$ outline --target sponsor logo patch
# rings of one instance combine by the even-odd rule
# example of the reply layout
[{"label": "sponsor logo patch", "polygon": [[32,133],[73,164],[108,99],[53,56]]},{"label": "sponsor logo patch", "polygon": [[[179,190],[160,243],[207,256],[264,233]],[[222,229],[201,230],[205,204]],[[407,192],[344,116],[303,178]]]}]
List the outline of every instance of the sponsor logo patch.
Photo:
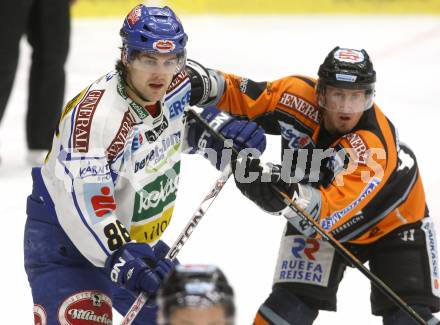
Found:
[{"label": "sponsor logo patch", "polygon": [[358,223],[363,221],[365,218],[361,210],[360,212],[355,215],[349,220],[343,224],[339,227],[333,230],[331,233],[334,237],[335,236],[342,234],[340,233],[349,232],[353,226],[354,228]]},{"label": "sponsor logo patch", "polygon": [[63,120],[66,115],[70,113],[70,112],[79,102],[83,97],[86,92],[87,88],[86,88],[69,101],[64,108],[62,115],[60,120]]},{"label": "sponsor logo patch", "polygon": [[145,119],[148,115],[145,109],[134,102],[131,102],[129,106],[132,108],[135,113],[141,120]]},{"label": "sponsor logo patch", "polygon": [[74,149],[80,152],[87,152],[89,144],[90,130],[94,113],[105,90],[93,90],[88,92],[84,98],[79,105],[76,115],[74,127],[73,142]]},{"label": "sponsor logo patch", "polygon": [[91,218],[92,223],[95,224],[104,220],[104,219],[112,214],[112,212],[116,210],[116,204],[113,191],[113,184],[110,182],[106,183],[88,183],[84,184],[84,196],[86,207],[88,214]]},{"label": "sponsor logo patch", "polygon": [[182,70],[181,72],[174,77],[172,81],[167,90],[167,93],[171,92],[173,90],[184,81],[187,77],[188,76],[186,70]]},{"label": "sponsor logo patch", "polygon": [[333,260],[334,252],[334,248],[330,246],[327,242],[318,240],[300,235],[295,235],[291,236],[285,236],[282,240],[274,277],[274,283],[288,282],[303,283],[327,287]]},{"label": "sponsor logo patch", "polygon": [[144,220],[152,217],[162,212],[165,207],[176,199],[176,194],[178,187],[180,168],[180,162],[177,162],[172,168],[162,175],[157,177],[154,182],[147,185],[141,190],[136,193],[132,220],[135,222]]},{"label": "sponsor logo patch", "polygon": [[299,131],[292,125],[281,121],[278,122],[281,128],[281,136],[290,142],[288,142],[289,148],[295,149],[298,148],[304,148],[309,144],[311,143],[311,139],[309,135]]},{"label": "sponsor logo patch", "polygon": [[432,292],[435,296],[440,297],[440,288],[439,284],[440,278],[439,267],[438,262],[439,264],[439,257],[437,247],[437,242],[435,229],[434,224],[430,218],[422,219],[422,229],[425,233],[426,242],[430,268],[431,278],[431,282]]},{"label": "sponsor logo patch", "polygon": [[284,92],[279,102],[282,105],[289,108],[293,108],[309,119],[315,122],[315,123],[319,123],[319,112],[318,108],[314,106],[310,103],[303,99],[297,96],[287,92]]},{"label": "sponsor logo patch", "polygon": [[135,130],[132,143],[131,149],[133,153],[139,149],[142,145],[144,142],[143,137],[142,135],[138,129],[135,129]]},{"label": "sponsor logo patch", "polygon": [[58,138],[59,134],[59,126],[64,119],[80,101],[84,96],[88,88],[86,88],[78,94],[68,102],[64,108],[60,118],[58,127],[57,128],[55,133]]},{"label": "sponsor logo patch", "polygon": [[336,80],[341,81],[350,82],[354,83],[356,81],[357,77],[358,76],[343,74],[336,74]]},{"label": "sponsor logo patch", "polygon": [[43,306],[39,305],[40,304],[35,304],[33,309],[34,317],[34,324],[37,325],[47,325],[47,314]]},{"label": "sponsor logo patch", "polygon": [[131,10],[131,11],[127,16],[127,22],[130,28],[134,28],[133,27],[139,20],[141,16],[142,11],[141,7],[143,6],[139,5],[137,6]]},{"label": "sponsor logo patch", "polygon": [[61,325],[80,325],[103,324],[112,325],[112,303],[110,298],[106,295],[100,292],[94,291],[84,291],[72,295],[63,301],[58,311],[58,319]]},{"label": "sponsor logo patch", "polygon": [[380,183],[380,179],[376,178],[372,178],[372,181],[368,183],[360,195],[352,202],[344,208],[338,211],[333,212],[330,216],[325,218],[321,220],[321,226],[326,230],[330,230],[330,228],[338,222],[341,218],[354,209],[377,187]]},{"label": "sponsor logo patch", "polygon": [[351,147],[354,151],[355,157],[355,161],[359,163],[366,164],[368,159],[368,157],[367,153],[368,147],[367,146],[360,135],[355,133],[351,133],[343,136],[349,143]]},{"label": "sponsor logo patch", "polygon": [[154,172],[161,168],[168,158],[175,154],[178,150],[180,146],[181,140],[181,135],[180,131],[179,131],[157,142],[156,144],[141,160],[135,161],[134,171],[136,173],[141,170],[145,169],[146,172]]},{"label": "sponsor logo patch", "polygon": [[163,212],[163,213],[160,217],[140,226],[132,225],[130,230],[131,238],[136,241],[141,242],[153,243],[157,241],[162,235],[168,226],[172,217],[173,207],[172,207]]},{"label": "sponsor logo patch", "polygon": [[134,122],[134,119],[128,110],[124,115],[119,129],[117,133],[109,146],[106,151],[108,160],[111,161],[117,156],[119,152],[121,152],[124,147],[128,134]]},{"label": "sponsor logo patch", "polygon": [[93,160],[87,160],[87,164],[83,163],[83,165],[80,165],[79,170],[79,175],[81,179],[86,179],[91,177],[95,177],[97,181],[104,182],[104,181],[108,181],[111,179],[110,172],[110,168],[108,164],[103,164],[102,161],[91,159]]},{"label": "sponsor logo patch", "polygon": [[159,136],[163,133],[163,131],[167,129],[169,125],[169,123],[165,116],[163,116],[163,118],[161,122],[151,130],[149,130],[145,132],[145,136],[148,142],[151,143],[155,142]]},{"label": "sponsor logo patch", "polygon": [[173,41],[169,40],[159,40],[153,43],[153,48],[157,50],[158,52],[163,53],[168,53],[174,50],[175,48],[175,44]]},{"label": "sponsor logo patch", "polygon": [[347,49],[340,49],[335,52],[334,57],[336,59],[339,61],[343,62],[352,63],[356,63],[363,62],[365,58],[364,57],[363,53],[357,50]]},{"label": "sponsor logo patch", "polygon": [[177,99],[171,102],[169,106],[170,115],[170,119],[172,120],[182,115],[183,112],[186,106],[190,104],[191,91],[189,90],[182,96],[177,96]]}]

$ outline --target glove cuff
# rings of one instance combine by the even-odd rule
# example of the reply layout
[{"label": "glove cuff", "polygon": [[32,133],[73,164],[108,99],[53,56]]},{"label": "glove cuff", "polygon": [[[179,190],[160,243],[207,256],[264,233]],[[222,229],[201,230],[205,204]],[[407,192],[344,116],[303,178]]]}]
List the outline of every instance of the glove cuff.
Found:
[{"label": "glove cuff", "polygon": [[[319,219],[322,202],[321,195],[320,191],[307,184],[302,184],[298,183],[298,192],[293,193],[292,199],[299,207],[312,216],[315,220]],[[287,205],[279,214],[286,215],[293,210]]]}]

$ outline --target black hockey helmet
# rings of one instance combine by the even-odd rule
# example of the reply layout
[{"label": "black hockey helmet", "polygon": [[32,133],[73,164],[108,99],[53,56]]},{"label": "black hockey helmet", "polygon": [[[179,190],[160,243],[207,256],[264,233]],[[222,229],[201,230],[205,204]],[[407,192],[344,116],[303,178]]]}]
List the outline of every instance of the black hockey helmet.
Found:
[{"label": "black hockey helmet", "polygon": [[[350,96],[352,103],[348,104],[343,104],[340,97],[336,99],[340,105],[334,104],[333,110],[349,110],[353,112],[366,110],[372,107],[373,103],[376,74],[369,56],[364,49],[360,50],[345,48],[341,48],[337,46],[328,54],[324,61],[320,66],[318,72],[318,80],[316,90],[320,107],[328,109],[328,102],[325,97],[327,87],[330,87],[354,91],[365,90],[364,97],[359,97]],[[339,109],[338,106],[345,107]]]},{"label": "black hockey helmet", "polygon": [[318,73],[318,86],[330,85],[330,86],[354,89],[374,90],[374,85],[376,81],[376,74],[369,56],[364,49],[360,50],[341,48],[337,46],[329,53],[323,63],[320,67]]},{"label": "black hockey helmet", "polygon": [[211,265],[185,265],[179,264],[168,276],[158,294],[159,318],[166,322],[174,309],[185,307],[208,307],[220,305],[224,307],[226,317],[233,318],[235,314],[233,291],[222,271],[218,267]]}]

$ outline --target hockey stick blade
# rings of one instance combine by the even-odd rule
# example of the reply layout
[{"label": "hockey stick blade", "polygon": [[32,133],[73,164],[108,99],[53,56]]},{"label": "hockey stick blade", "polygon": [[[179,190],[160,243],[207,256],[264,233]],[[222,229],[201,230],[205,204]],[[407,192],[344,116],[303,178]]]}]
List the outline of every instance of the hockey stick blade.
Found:
[{"label": "hockey stick blade", "polygon": [[[169,259],[175,259],[178,254],[194,230],[222,189],[232,173],[229,165],[222,173],[213,186],[210,191],[205,197],[177,239],[171,247],[166,256]],[[149,298],[145,293],[140,293],[122,320],[120,325],[130,325],[140,312],[142,308],[147,302]]]}]

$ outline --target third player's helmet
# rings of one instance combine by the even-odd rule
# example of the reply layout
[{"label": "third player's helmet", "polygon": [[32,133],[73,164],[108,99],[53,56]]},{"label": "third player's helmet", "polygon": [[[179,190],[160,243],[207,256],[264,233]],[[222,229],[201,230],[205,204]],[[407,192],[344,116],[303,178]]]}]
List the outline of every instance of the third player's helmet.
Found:
[{"label": "third player's helmet", "polygon": [[131,10],[125,19],[120,32],[122,39],[123,47],[129,59],[133,50],[152,53],[173,53],[185,56],[185,48],[188,38],[179,19],[171,9],[166,6],[162,8],[156,7],[150,7],[140,4]]},{"label": "third player's helmet", "polygon": [[228,318],[233,319],[235,312],[233,290],[221,270],[215,266],[211,265],[178,265],[171,273],[160,290],[158,296],[158,302],[160,318],[166,321],[175,308],[191,307],[200,308],[215,306],[219,305],[224,307],[225,313]]}]

